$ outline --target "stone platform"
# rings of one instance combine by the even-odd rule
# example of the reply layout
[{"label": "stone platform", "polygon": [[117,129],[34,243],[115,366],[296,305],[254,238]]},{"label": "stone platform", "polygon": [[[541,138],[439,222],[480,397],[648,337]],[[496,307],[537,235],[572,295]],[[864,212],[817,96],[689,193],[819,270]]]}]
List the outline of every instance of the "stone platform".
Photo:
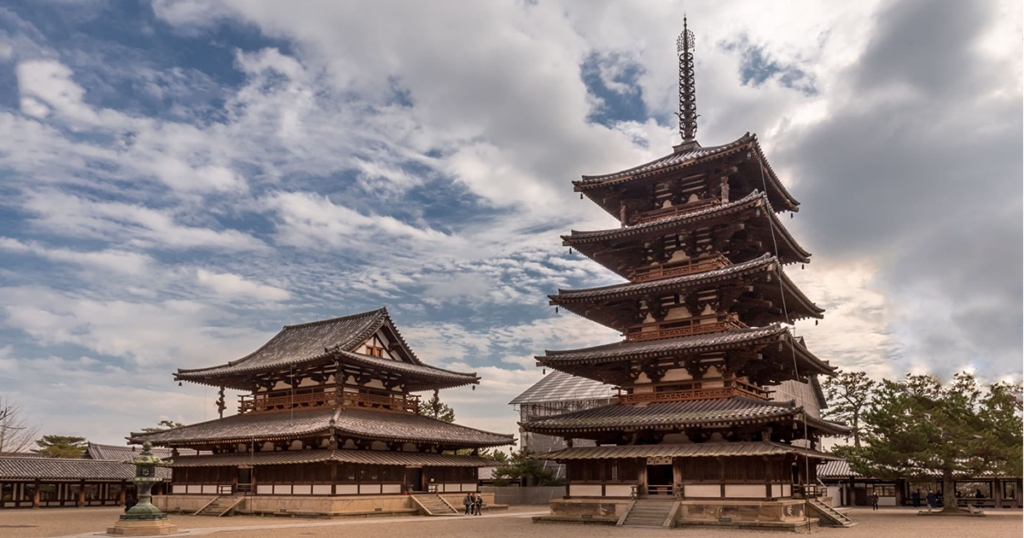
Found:
[{"label": "stone platform", "polygon": [[118,536],[158,536],[174,534],[178,533],[178,527],[165,518],[160,520],[123,521],[118,521],[114,526],[107,529],[107,535]]}]

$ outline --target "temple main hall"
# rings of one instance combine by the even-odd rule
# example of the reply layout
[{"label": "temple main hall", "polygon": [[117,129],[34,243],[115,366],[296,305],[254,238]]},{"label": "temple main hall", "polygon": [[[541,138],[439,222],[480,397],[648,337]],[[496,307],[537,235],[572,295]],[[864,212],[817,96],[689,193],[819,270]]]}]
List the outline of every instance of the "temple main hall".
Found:
[{"label": "temple main hall", "polygon": [[808,524],[810,517],[838,518],[819,498],[815,470],[821,461],[840,459],[819,450],[822,437],[848,434],[848,427],[817,417],[817,408],[772,397],[775,387],[796,385],[812,395],[819,376],[833,376],[835,368],[813,354],[794,328],[797,320],[822,318],[823,312],[787,275],[783,268],[809,263],[811,256],[786,229],[779,214],[798,211],[799,204],[768,163],[756,136],[748,133],[723,144],[707,146],[698,143],[693,35],[685,24],[678,41],[680,142],[665,156],[629,169],[574,180],[575,190],[620,221],[615,229],[570,232],[562,243],[627,280],[620,284],[588,289],[564,289],[549,297],[552,305],[620,332],[623,340],[595,347],[547,351],[536,359],[539,366],[616,387],[613,403],[565,413],[536,416],[519,423],[524,434],[561,438],[566,447],[533,456],[566,465],[567,495],[551,502],[551,520],[605,519],[628,525],[724,525],[790,529]]},{"label": "temple main hall", "polygon": [[[514,444],[514,436],[478,430],[423,415],[417,393],[478,384],[478,375],[450,371],[427,365],[415,355],[384,308],[374,311],[286,327],[252,354],[222,365],[177,371],[175,380],[217,387],[219,419],[152,433],[132,433],[130,442],[170,448],[173,462],[169,494],[154,497],[154,504],[166,511],[318,515],[322,516],[373,513],[444,515],[454,513],[466,492],[478,492],[478,468],[496,464],[478,454],[480,449]],[[225,388],[241,391],[235,415],[225,416]],[[489,507],[494,505],[492,494],[486,496]]]}]

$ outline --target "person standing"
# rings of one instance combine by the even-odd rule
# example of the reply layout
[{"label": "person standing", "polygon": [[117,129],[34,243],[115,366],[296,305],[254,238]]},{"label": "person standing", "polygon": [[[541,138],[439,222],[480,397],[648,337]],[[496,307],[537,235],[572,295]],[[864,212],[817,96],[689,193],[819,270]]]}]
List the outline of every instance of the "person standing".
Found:
[{"label": "person standing", "polygon": [[936,507],[937,496],[933,491],[929,491],[926,497],[927,503],[929,508],[933,508]]},{"label": "person standing", "polygon": [[919,488],[912,493],[912,503],[914,508],[920,507],[921,497],[921,493]]},{"label": "person standing", "polygon": [[475,511],[477,516],[481,515],[482,510],[483,500],[482,495],[477,495],[475,501]]},{"label": "person standing", "polygon": [[878,510],[879,496],[876,491],[872,493],[871,499],[872,509],[874,510]]},{"label": "person standing", "polygon": [[464,505],[465,509],[464,515],[470,515],[471,511],[474,501],[471,494],[467,493],[463,500]]}]

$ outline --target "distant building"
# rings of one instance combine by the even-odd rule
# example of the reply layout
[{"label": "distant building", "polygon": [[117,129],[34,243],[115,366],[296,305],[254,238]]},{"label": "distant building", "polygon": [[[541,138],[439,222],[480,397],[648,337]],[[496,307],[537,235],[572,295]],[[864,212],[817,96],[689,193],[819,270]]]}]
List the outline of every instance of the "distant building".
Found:
[{"label": "distant building", "polygon": [[[40,508],[124,505],[126,499],[135,495],[135,486],[130,481],[135,475],[135,467],[122,462],[133,457],[138,449],[128,446],[101,445],[89,443],[82,458],[47,458],[34,453],[24,453],[0,455],[0,508]],[[157,468],[158,476],[169,481],[172,475],[169,468]],[[163,485],[158,485],[153,492],[158,495],[164,492]],[[170,450],[161,453],[160,457],[170,457]]]},{"label": "distant building", "polygon": [[[558,371],[552,371],[535,384],[511,401],[510,404],[518,408],[521,423],[529,422],[540,418],[612,404],[615,400],[615,387],[583,377],[577,377]],[[528,432],[520,429],[522,447],[532,453],[550,452],[568,447],[564,437]],[[544,460],[544,467],[555,472],[558,478],[565,478],[565,465],[554,461]],[[574,439],[573,446],[594,446],[594,441],[583,439]]]},{"label": "distant building", "polygon": [[[944,495],[941,475],[930,479],[916,479],[900,478],[895,480],[874,478],[854,472],[847,461],[831,461],[819,465],[817,473],[819,479],[828,486],[834,497],[836,506],[869,506],[872,493],[879,495],[879,506],[913,506],[913,491],[921,490],[921,506],[925,506],[925,497],[929,491]],[[963,507],[968,505],[995,508],[1021,508],[1022,478],[990,474],[980,476],[960,478],[954,481],[958,504]]]}]

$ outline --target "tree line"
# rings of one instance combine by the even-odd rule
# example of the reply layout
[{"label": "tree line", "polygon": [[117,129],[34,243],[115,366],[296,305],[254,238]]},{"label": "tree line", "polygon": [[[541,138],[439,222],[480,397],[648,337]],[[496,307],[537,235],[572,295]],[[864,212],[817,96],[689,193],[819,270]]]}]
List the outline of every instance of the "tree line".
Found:
[{"label": "tree line", "polygon": [[842,422],[853,429],[846,444],[836,446],[830,451],[847,458],[854,472],[882,479],[942,479],[944,510],[957,510],[957,500],[954,494],[954,479],[986,475],[1021,476],[1024,453],[1024,425],[1022,421],[1022,384],[1002,381],[985,385],[968,372],[957,373],[947,382],[931,374],[909,374],[898,380],[872,380],[863,372],[841,370],[822,384],[829,406],[822,414],[827,418]]}]

